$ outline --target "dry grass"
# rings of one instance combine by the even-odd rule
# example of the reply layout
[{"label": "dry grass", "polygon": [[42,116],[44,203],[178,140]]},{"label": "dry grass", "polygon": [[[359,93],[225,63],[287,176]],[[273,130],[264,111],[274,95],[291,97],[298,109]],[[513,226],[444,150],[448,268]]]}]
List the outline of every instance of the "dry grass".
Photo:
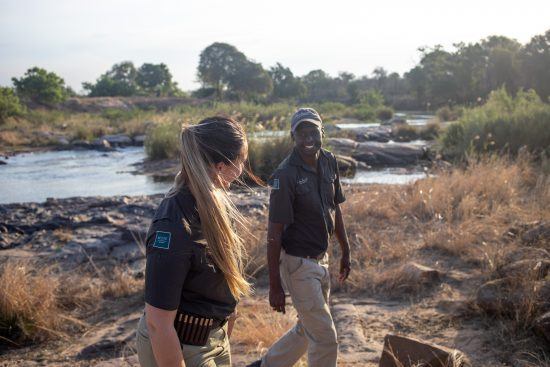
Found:
[{"label": "dry grass", "polygon": [[2,265],[0,276],[0,321],[1,329],[0,336],[9,340],[18,339],[43,340],[51,336],[63,336],[63,326],[65,322],[63,311],[56,294],[59,284],[58,279],[52,279],[46,276],[48,269],[37,269],[27,262],[10,261]]},{"label": "dry grass", "polygon": [[10,344],[16,345],[30,341],[41,341],[52,338],[65,338],[71,330],[79,329],[87,326],[83,320],[99,309],[102,299],[118,299],[139,292],[143,287],[143,280],[136,279],[126,271],[116,267],[112,272],[105,272],[101,275],[87,272],[81,269],[67,273],[62,271],[55,265],[41,265],[28,261],[7,260],[0,269],[0,337]]},{"label": "dry grass", "polygon": [[[236,344],[243,348],[247,354],[254,357],[250,359],[259,359],[275,341],[290,329],[296,323],[296,313],[293,308],[287,306],[285,315],[271,311],[266,299],[258,300],[250,299],[240,304],[238,309],[239,315],[231,339],[232,343]],[[294,366],[307,366],[305,356]]]}]

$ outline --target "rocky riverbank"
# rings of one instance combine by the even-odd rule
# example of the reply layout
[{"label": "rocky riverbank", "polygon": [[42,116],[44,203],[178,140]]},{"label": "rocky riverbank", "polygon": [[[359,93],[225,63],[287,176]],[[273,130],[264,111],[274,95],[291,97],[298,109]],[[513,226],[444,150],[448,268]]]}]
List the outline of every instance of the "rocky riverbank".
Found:
[{"label": "rocky riverbank", "polygon": [[[507,191],[491,178],[503,174],[511,184],[513,176],[521,180],[513,168],[499,167],[476,168],[474,177],[464,173],[430,179],[406,186],[345,186],[347,200],[343,209],[352,247],[354,272],[346,286],[334,281],[331,306],[339,336],[342,366],[378,366],[386,334],[391,333],[423,340],[406,342],[409,347],[446,351],[432,344],[458,349],[476,366],[497,366],[528,358],[525,353],[537,353],[548,336],[550,239],[549,223],[538,219],[548,214],[538,204],[527,196],[515,199],[520,191],[515,187]],[[51,334],[47,339],[16,347],[8,343],[0,347],[5,365],[137,366],[134,345],[135,324],[143,309],[142,293],[144,270],[143,240],[151,217],[162,195],[145,196],[87,197],[48,200],[43,204],[33,203],[0,205],[0,267],[16,262],[10,269],[31,269],[22,276],[42,275],[52,287],[51,297],[59,297],[59,311],[71,328]],[[242,302],[241,315],[232,341],[235,366],[242,366],[257,358],[262,348],[271,343],[292,324],[294,314],[274,315],[267,306],[267,296],[264,248],[267,190],[236,191],[231,196],[249,220],[256,239],[247,240],[251,259],[247,268],[256,286],[256,294]],[[529,327],[513,347],[499,339],[502,334],[522,325]],[[473,192],[483,192],[473,223],[466,208]],[[333,243],[331,273],[337,274],[338,249]],[[482,203],[494,201],[507,195],[498,212]],[[452,192],[454,202],[447,211],[438,209]],[[461,211],[461,218],[447,223],[443,216],[455,217],[454,211]],[[529,310],[528,319],[517,320],[514,316]],[[490,186],[483,185],[477,174],[493,182]],[[423,208],[423,200],[430,200],[430,209]],[[14,343],[24,343],[13,333]],[[429,194],[432,198],[418,196],[418,192]],[[30,280],[19,287],[31,287]],[[499,220],[504,212],[507,220]]]}]

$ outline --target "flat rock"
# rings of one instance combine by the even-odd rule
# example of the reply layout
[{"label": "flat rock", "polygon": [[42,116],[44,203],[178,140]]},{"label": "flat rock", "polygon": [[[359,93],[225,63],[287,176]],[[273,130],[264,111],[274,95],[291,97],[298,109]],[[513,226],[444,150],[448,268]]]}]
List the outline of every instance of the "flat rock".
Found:
[{"label": "flat rock", "polygon": [[534,325],[534,329],[535,333],[544,338],[550,343],[550,312],[546,312],[546,313],[541,315],[535,320]]},{"label": "flat rock", "polygon": [[417,339],[390,334],[384,338],[384,347],[381,358],[379,363],[379,367],[413,367],[417,366],[446,367],[450,366],[459,367],[467,365],[467,359],[463,353],[457,350],[438,345],[425,342]]},{"label": "flat rock", "polygon": [[106,135],[102,137],[101,138],[101,139],[106,141],[112,146],[125,146],[132,145],[133,143],[132,139],[128,136],[123,134],[116,134],[114,135]]}]

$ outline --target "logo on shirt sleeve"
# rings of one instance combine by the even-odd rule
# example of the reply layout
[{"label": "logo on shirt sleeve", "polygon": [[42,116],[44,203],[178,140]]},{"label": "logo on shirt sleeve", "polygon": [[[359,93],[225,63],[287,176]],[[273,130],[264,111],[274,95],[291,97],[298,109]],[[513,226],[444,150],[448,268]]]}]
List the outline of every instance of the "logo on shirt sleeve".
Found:
[{"label": "logo on shirt sleeve", "polygon": [[153,247],[163,249],[169,249],[170,246],[171,234],[170,232],[156,231],[156,235],[155,240],[153,244]]},{"label": "logo on shirt sleeve", "polygon": [[271,186],[272,191],[273,190],[278,190],[280,187],[280,182],[278,178],[275,179],[274,178]]}]

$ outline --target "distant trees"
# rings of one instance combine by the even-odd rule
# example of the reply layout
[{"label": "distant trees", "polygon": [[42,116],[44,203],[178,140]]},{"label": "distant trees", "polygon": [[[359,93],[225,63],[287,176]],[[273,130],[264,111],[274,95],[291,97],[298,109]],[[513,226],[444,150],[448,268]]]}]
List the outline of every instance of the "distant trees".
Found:
[{"label": "distant trees", "polygon": [[257,95],[266,95],[271,92],[273,85],[269,74],[265,71],[260,63],[256,63],[250,60],[241,52],[235,47],[226,43],[213,43],[201,52],[198,70],[198,78],[203,84],[203,88],[214,88],[217,98],[221,99],[224,92],[239,99],[246,98],[251,98]]},{"label": "distant trees", "polygon": [[301,79],[295,76],[288,67],[284,67],[281,63],[278,63],[269,69],[269,75],[272,80],[273,88],[272,95],[277,99],[302,99],[306,94],[307,89]]},{"label": "distant trees", "polygon": [[18,116],[24,112],[24,108],[21,104],[19,99],[12,88],[6,87],[0,87],[0,124],[4,122],[8,117],[14,116]]},{"label": "distant trees", "polygon": [[61,102],[65,100],[67,96],[67,89],[63,79],[54,73],[38,67],[34,67],[27,70],[27,72],[20,78],[12,78],[13,83],[18,97],[26,101],[44,105],[53,105]]},{"label": "distant trees", "polygon": [[138,95],[161,96],[172,96],[181,93],[177,87],[177,83],[172,80],[172,76],[167,66],[163,63],[158,64],[144,63],[138,70],[131,61],[123,61],[123,62],[113,65],[110,70],[100,76],[95,83],[91,83],[87,82],[83,83],[83,88],[88,91],[88,95],[92,97],[109,96],[133,96]]}]

